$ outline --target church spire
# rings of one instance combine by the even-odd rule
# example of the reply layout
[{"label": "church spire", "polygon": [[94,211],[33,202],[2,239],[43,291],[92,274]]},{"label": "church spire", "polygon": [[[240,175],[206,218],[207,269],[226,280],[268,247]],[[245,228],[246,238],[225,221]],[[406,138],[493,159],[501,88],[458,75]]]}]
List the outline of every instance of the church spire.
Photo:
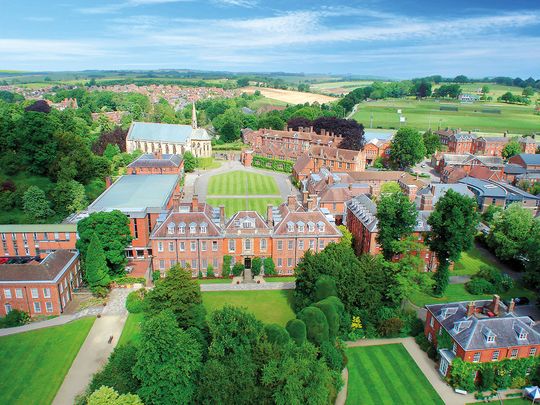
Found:
[{"label": "church spire", "polygon": [[197,129],[197,118],[196,113],[195,104],[193,101],[192,106],[192,124],[191,124],[193,129]]}]

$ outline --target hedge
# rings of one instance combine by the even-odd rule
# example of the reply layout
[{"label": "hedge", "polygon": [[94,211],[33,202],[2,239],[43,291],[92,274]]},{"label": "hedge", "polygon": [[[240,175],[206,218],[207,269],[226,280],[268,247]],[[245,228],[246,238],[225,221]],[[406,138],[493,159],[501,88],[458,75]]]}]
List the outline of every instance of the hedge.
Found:
[{"label": "hedge", "polygon": [[255,155],[254,157],[253,155],[252,166],[256,167],[289,173],[292,173],[293,165],[294,167],[294,162],[284,160],[268,158],[261,156]]},{"label": "hedge", "polygon": [[146,279],[143,277],[122,277],[115,279],[112,281],[118,285],[122,285],[139,283],[144,284],[146,283]]}]

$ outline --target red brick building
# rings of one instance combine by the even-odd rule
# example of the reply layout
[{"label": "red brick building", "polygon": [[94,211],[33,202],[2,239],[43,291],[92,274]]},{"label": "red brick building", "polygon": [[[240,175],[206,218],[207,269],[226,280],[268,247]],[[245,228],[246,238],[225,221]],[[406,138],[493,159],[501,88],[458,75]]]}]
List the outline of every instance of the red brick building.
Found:
[{"label": "red brick building", "polygon": [[390,139],[373,139],[366,143],[363,149],[367,165],[372,165],[378,157],[384,160],[388,159],[389,155],[390,155],[391,141]]},{"label": "red brick building", "polygon": [[38,256],[44,258],[50,253],[61,249],[74,251],[76,249],[77,233],[75,224],[12,224],[10,225],[0,225],[0,257]]},{"label": "red brick building", "polygon": [[471,133],[464,133],[460,132],[454,134],[449,137],[448,142],[448,152],[453,153],[459,154],[474,153],[475,148],[474,143],[475,145],[476,135]]},{"label": "red brick building", "polygon": [[127,174],[175,174],[183,177],[183,171],[184,163],[182,157],[179,155],[167,154],[163,154],[159,151],[149,154],[144,154],[131,163],[127,167]]},{"label": "red brick building", "polygon": [[312,173],[318,172],[321,168],[326,167],[331,170],[353,172],[361,172],[365,170],[365,155],[363,151],[358,151],[322,146],[313,146],[297,159],[293,169],[293,177],[299,181],[302,181]]},{"label": "red brick building", "polygon": [[496,294],[492,300],[484,300],[473,302],[460,302],[441,304],[426,305],[427,313],[426,317],[425,332],[427,339],[437,345],[437,341],[443,332],[447,333],[451,339],[451,348],[440,348],[439,352],[441,356],[439,371],[443,376],[447,376],[454,358],[458,357],[467,362],[493,362],[505,359],[516,359],[537,356],[540,348],[540,335],[538,327],[530,317],[515,314],[513,300],[506,306]]},{"label": "red brick building", "polygon": [[80,270],[78,252],[72,252],[65,250],[58,250],[48,255],[42,261],[30,260],[12,260],[0,265],[0,316],[4,316],[14,309],[28,312],[32,317],[42,315],[48,316],[61,314],[72,299],[73,290],[79,287],[82,281]]},{"label": "red brick building", "polygon": [[200,203],[195,196],[191,204],[180,204],[168,214],[166,218],[156,226],[151,237],[154,270],[164,271],[177,263],[191,268],[195,277],[200,270],[205,275],[208,265],[212,265],[215,275],[221,275],[224,255],[232,256],[232,263],[241,262],[249,269],[254,257],[272,257],[279,275],[291,275],[297,263],[308,249],[317,252],[323,249],[328,243],[340,241],[341,235],[330,215],[325,215],[312,200],[307,206],[300,205],[295,196],[289,196],[288,201],[277,207],[268,206],[266,218],[254,211],[239,211],[230,218],[225,217],[224,207],[215,208],[205,203]]}]

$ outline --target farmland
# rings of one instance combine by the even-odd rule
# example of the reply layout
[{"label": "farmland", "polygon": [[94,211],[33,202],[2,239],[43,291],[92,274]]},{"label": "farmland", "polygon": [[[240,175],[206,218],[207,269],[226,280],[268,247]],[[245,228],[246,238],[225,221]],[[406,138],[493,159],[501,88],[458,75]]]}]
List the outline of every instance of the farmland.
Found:
[{"label": "farmland", "polygon": [[290,104],[300,104],[317,102],[321,104],[331,102],[336,100],[336,98],[320,94],[306,92],[302,92],[270,88],[254,87],[247,87],[243,89],[246,93],[251,94],[258,90],[265,97],[281,101]]}]

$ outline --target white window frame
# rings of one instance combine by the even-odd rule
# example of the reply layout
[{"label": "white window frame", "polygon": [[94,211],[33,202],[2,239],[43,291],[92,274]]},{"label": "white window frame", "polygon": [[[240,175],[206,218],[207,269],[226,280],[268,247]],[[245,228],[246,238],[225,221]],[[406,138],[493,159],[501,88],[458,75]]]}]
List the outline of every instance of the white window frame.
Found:
[{"label": "white window frame", "polygon": [[515,349],[512,349],[510,356],[511,359],[513,359],[517,358],[519,354],[519,349],[517,348],[513,348]]},{"label": "white window frame", "polygon": [[236,240],[232,239],[230,239],[228,243],[228,251],[231,252],[235,252],[236,244]]},{"label": "white window frame", "polygon": [[206,251],[207,249],[207,242],[205,241],[201,241],[201,251]]},{"label": "white window frame", "polygon": [[35,301],[33,302],[34,312],[37,313],[41,313],[41,303],[39,301]]},{"label": "white window frame", "polygon": [[294,240],[290,239],[288,241],[288,247],[287,249],[291,251],[294,249]]},{"label": "white window frame", "polygon": [[53,311],[53,305],[51,301],[46,301],[46,312],[48,313],[52,313]]},{"label": "white window frame", "polygon": [[197,245],[196,241],[191,241],[190,244],[190,251],[192,252],[196,252],[197,250]]},{"label": "white window frame", "polygon": [[51,293],[50,288],[43,288],[43,297],[46,298],[51,298]]},{"label": "white window frame", "polygon": [[476,352],[475,354],[474,352],[473,359],[473,363],[477,363],[480,362],[481,356],[481,352]]},{"label": "white window frame", "polygon": [[498,361],[500,355],[500,351],[498,350],[496,350],[492,352],[491,362],[492,361]]},{"label": "white window frame", "polygon": [[23,297],[23,293],[21,288],[16,288],[15,291],[15,297],[19,299],[22,299]]},{"label": "white window frame", "polygon": [[282,251],[283,249],[283,240],[278,240],[277,243],[277,249],[278,251]]},{"label": "white window frame", "polygon": [[171,241],[169,241],[168,244],[168,248],[169,252],[174,252],[175,250],[175,243]]},{"label": "white window frame", "polygon": [[10,299],[12,298],[12,294],[10,289],[4,289],[4,295],[6,299]]},{"label": "white window frame", "polygon": [[535,347],[531,347],[533,348],[530,348],[529,352],[529,356],[535,356],[537,351],[537,348]]},{"label": "white window frame", "polygon": [[260,240],[260,250],[262,251],[266,251],[267,249],[267,239],[263,238],[261,239]]},{"label": "white window frame", "polygon": [[31,288],[31,297],[35,299],[38,298],[39,298],[39,292],[37,288]]},{"label": "white window frame", "polygon": [[185,251],[185,241],[181,241],[179,246],[179,250],[181,251]]},{"label": "white window frame", "polygon": [[163,242],[159,241],[158,244],[158,252],[162,252],[164,251]]},{"label": "white window frame", "polygon": [[216,241],[212,241],[212,251],[218,251],[218,242]]}]

